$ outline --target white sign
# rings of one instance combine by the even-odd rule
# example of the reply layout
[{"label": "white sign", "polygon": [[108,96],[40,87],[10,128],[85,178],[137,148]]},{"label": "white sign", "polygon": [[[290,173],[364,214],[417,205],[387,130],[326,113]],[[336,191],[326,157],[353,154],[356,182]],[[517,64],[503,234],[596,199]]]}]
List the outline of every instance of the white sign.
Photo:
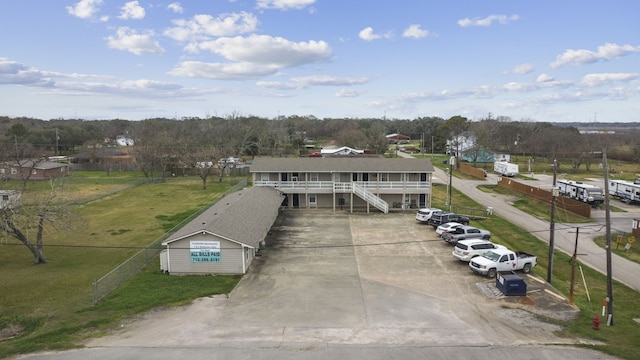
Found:
[{"label": "white sign", "polygon": [[191,262],[196,263],[212,263],[221,262],[220,241],[190,241],[190,252]]}]

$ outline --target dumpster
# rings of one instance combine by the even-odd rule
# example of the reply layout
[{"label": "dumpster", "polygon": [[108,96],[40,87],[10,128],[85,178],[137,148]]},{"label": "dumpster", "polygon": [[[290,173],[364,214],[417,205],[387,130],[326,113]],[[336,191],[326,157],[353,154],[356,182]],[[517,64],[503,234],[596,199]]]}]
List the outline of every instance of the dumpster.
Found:
[{"label": "dumpster", "polygon": [[496,278],[496,286],[504,295],[509,296],[522,296],[526,295],[527,289],[527,285],[522,278],[514,273],[511,272],[507,273],[499,273]]}]

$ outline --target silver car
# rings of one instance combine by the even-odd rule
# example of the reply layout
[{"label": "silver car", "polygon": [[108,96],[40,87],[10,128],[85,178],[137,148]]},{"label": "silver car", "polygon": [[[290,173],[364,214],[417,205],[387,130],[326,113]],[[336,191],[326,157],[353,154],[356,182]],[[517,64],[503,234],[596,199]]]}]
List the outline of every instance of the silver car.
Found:
[{"label": "silver car", "polygon": [[467,240],[461,240],[457,242],[452,253],[455,258],[461,261],[468,262],[473,258],[477,256],[480,256],[489,250],[501,248],[506,249],[506,247],[502,245],[496,244],[492,242],[487,240],[477,239],[469,239]]}]

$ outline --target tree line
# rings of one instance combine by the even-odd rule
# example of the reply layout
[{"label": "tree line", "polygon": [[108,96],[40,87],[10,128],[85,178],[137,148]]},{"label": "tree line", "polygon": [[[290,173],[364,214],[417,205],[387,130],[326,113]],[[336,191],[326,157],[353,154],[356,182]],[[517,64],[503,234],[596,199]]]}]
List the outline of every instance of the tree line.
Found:
[{"label": "tree line", "polygon": [[186,167],[196,168],[195,164],[217,164],[230,157],[250,158],[254,156],[304,156],[311,146],[320,147],[329,140],[336,145],[368,150],[374,154],[382,154],[389,149],[386,134],[397,133],[409,136],[426,153],[444,153],[451,147],[459,146],[462,139],[472,138],[475,145],[466,151],[473,153],[486,150],[519,156],[540,157],[559,160],[574,169],[589,168],[604,147],[611,159],[640,162],[640,146],[639,127],[628,124],[602,124],[594,129],[594,124],[583,124],[590,132],[580,131],[581,125],[574,123],[568,124],[528,121],[515,121],[508,117],[494,117],[491,113],[482,119],[473,121],[460,115],[445,119],[438,117],[422,117],[414,119],[357,118],[329,118],[321,119],[311,116],[281,116],[270,118],[233,114],[223,117],[167,119],[157,118],[134,121],[118,119],[106,120],[59,119],[48,120],[0,117],[0,144],[4,161],[27,157],[66,155],[113,145],[117,135],[125,135],[136,142],[132,152],[141,171],[147,176],[166,176],[177,168]]},{"label": "tree line", "polygon": [[[319,119],[312,116],[281,116],[271,119],[234,114],[224,117],[168,119],[160,118],[131,121],[118,119],[90,121],[79,119],[72,120],[56,119],[52,120],[0,117],[0,155],[0,163],[29,167],[54,155],[69,155],[88,150],[94,153],[102,149],[114,147],[117,136],[122,135],[134,141],[130,154],[134,156],[138,167],[147,177],[166,176],[188,168],[200,177],[204,190],[209,177],[218,172],[221,181],[226,168],[235,164],[229,158],[250,158],[256,156],[302,156],[330,141],[335,145],[369,150],[372,154],[384,154],[389,148],[388,134],[397,133],[410,137],[423,153],[458,153],[459,148],[471,138],[473,146],[466,152],[476,156],[484,150],[532,158],[555,159],[575,169],[601,162],[601,151],[606,148],[609,158],[640,163],[640,136],[638,126],[607,124],[594,128],[593,124],[587,124],[590,131],[583,131],[575,124],[554,124],[546,122],[514,121],[506,117],[494,117],[490,114],[485,118],[475,121],[459,116],[449,118],[425,117],[408,120],[400,119]],[[15,238],[29,248],[36,264],[46,263],[43,248],[44,225],[65,226],[71,224],[70,217],[72,204],[57,197],[61,187],[52,179],[51,191],[40,199],[24,206],[3,206],[0,210],[0,234]],[[30,171],[26,171],[22,182],[22,192],[26,191]]]}]

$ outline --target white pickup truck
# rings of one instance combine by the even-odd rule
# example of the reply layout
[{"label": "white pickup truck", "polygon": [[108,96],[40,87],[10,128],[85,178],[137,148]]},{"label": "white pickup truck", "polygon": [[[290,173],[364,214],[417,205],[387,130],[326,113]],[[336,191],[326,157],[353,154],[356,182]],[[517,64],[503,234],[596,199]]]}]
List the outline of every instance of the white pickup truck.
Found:
[{"label": "white pickup truck", "polygon": [[521,270],[525,273],[529,273],[532,267],[536,266],[537,262],[537,257],[533,255],[520,251],[515,252],[507,249],[494,249],[488,251],[481,256],[473,258],[469,263],[469,268],[474,272],[491,277],[495,277],[498,272]]}]

